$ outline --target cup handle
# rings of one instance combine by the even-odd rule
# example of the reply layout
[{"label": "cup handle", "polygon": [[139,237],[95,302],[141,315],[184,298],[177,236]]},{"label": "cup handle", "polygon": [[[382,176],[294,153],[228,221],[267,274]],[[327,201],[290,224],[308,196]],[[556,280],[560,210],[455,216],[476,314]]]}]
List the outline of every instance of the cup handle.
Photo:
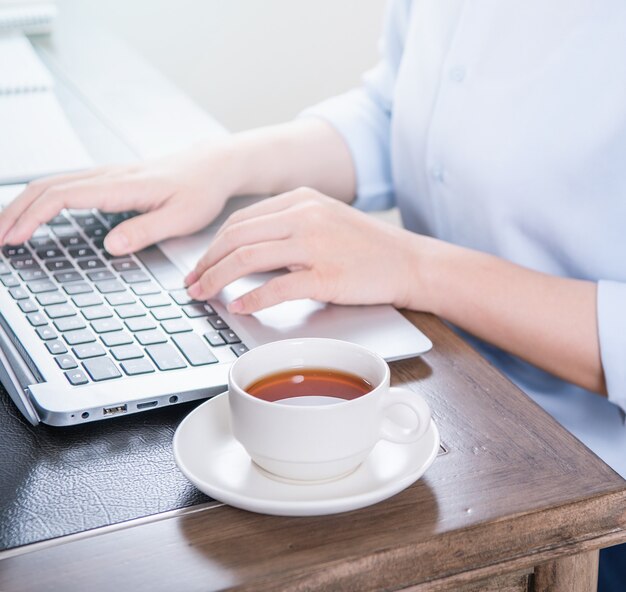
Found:
[{"label": "cup handle", "polygon": [[[385,403],[383,411],[386,421],[382,422],[380,438],[396,443],[410,443],[419,440],[426,432],[430,424],[431,413],[428,405],[421,395],[406,389],[391,387],[384,397]],[[391,419],[387,413],[390,408],[398,405],[400,405],[410,408],[417,419],[417,426],[409,428],[402,427]]]}]

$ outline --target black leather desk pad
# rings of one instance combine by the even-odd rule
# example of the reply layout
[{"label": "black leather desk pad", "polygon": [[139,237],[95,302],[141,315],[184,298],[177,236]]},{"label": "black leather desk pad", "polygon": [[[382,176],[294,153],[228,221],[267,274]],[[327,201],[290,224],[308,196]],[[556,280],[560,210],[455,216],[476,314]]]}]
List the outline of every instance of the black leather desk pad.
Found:
[{"label": "black leather desk pad", "polygon": [[24,420],[4,389],[0,385],[0,550],[6,549],[206,502],[208,498],[187,481],[175,465],[171,443],[176,427],[197,403],[185,404],[73,427],[55,428],[42,424],[34,427]]}]

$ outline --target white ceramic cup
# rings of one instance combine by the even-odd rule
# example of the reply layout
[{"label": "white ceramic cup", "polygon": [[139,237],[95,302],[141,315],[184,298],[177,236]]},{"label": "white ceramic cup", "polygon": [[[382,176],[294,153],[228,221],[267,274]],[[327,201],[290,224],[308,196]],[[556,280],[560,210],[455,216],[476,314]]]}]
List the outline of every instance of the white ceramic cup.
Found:
[{"label": "white ceramic cup", "polygon": [[[361,346],[343,341],[321,338],[301,338],[274,342],[254,348],[240,357],[232,366],[229,376],[229,401],[233,434],[246,450],[254,462],[271,475],[279,479],[304,482],[332,480],[352,472],[364,461],[378,441],[383,439],[398,443],[415,442],[426,432],[430,423],[430,408],[420,395],[406,389],[390,387],[390,370],[383,358]],[[375,387],[369,393],[352,400],[319,398],[317,404],[298,405],[291,401],[268,402],[248,394],[245,389],[263,377],[288,370],[305,368],[324,368],[350,373],[365,379]],[[396,423],[397,406],[405,406],[413,417],[409,427]]]}]

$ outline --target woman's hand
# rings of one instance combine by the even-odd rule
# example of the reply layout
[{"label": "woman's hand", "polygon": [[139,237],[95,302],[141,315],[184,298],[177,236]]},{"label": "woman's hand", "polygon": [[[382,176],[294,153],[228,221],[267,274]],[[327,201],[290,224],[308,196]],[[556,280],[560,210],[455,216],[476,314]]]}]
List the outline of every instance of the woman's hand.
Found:
[{"label": "woman's hand", "polygon": [[266,200],[236,212],[225,222],[206,253],[186,279],[190,296],[197,299],[207,299],[216,295],[224,286],[245,275],[284,268],[288,271],[232,302],[229,311],[244,314],[251,313],[284,301],[305,298],[342,304],[366,304],[391,303],[401,308],[409,304],[409,292],[418,282],[415,265],[417,235],[375,219],[339,201],[307,188],[302,188]]},{"label": "woman's hand", "polygon": [[193,232],[210,223],[219,213],[235,188],[229,184],[236,176],[228,174],[229,154],[225,146],[207,150],[192,150],[173,156],[150,161],[136,165],[99,168],[77,173],[44,178],[33,182],[0,214],[0,244],[19,244],[29,239],[37,227],[49,221],[65,208],[96,208],[106,212],[139,211],[142,215],[127,220],[111,231],[105,239],[105,248],[114,255],[127,254],[164,239]]}]

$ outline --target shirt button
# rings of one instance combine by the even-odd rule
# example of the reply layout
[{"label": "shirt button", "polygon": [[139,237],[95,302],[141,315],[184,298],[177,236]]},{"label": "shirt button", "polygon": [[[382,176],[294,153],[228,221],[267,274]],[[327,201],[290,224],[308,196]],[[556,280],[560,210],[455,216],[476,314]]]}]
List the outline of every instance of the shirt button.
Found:
[{"label": "shirt button", "polygon": [[461,82],[465,79],[466,71],[464,67],[460,66],[452,67],[449,73],[450,80],[457,82]]},{"label": "shirt button", "polygon": [[443,182],[444,178],[444,171],[442,167],[438,166],[432,166],[430,172],[431,172],[431,176],[436,182],[441,183]]}]

